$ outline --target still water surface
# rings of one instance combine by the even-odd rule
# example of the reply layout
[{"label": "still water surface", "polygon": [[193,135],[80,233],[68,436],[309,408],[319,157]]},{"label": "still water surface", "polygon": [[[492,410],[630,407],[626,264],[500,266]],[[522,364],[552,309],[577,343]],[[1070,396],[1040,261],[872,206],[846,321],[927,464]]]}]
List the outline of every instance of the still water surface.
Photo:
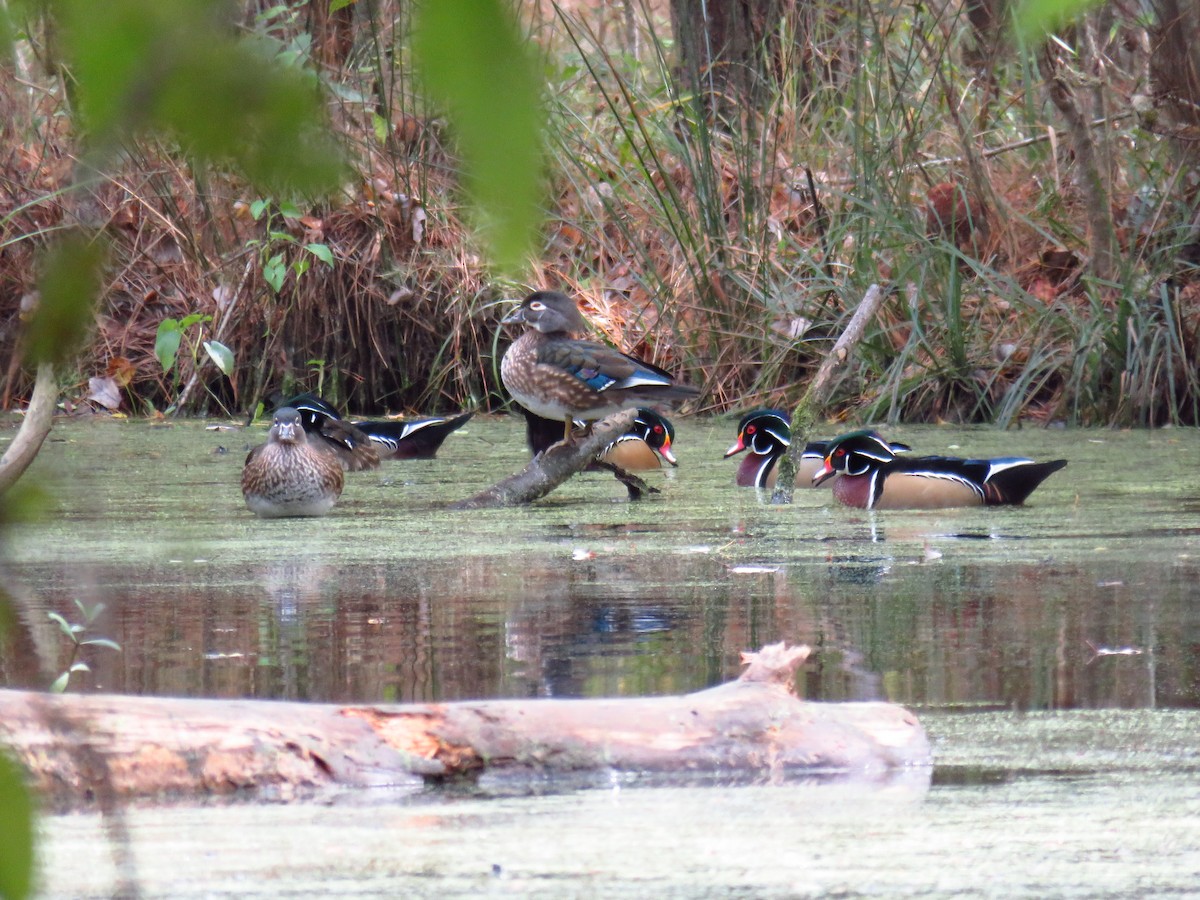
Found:
[{"label": "still water surface", "polygon": [[[94,630],[124,648],[88,654],[94,670],[76,689],[171,695],[353,701],[656,694],[691,691],[737,676],[739,651],[783,638],[815,647],[799,686],[811,699],[890,699],[913,707],[930,733],[937,758],[931,785],[664,788],[518,796],[350,796],[330,806],[145,809],[129,812],[134,873],[146,896],[276,896],[282,894],[377,896],[1149,896],[1195,892],[1200,863],[1200,433],[1186,429],[1130,432],[904,428],[890,434],[924,452],[1070,459],[1021,509],[866,513],[833,506],[828,491],[802,491],[791,507],[774,507],[732,482],[733,421],[678,422],[679,471],[649,476],[663,494],[635,504],[607,476],[583,475],[531,509],[455,513],[444,508],[524,464],[520,424],[486,417],[451,437],[438,460],[387,464],[379,472],[350,475],[343,502],[327,520],[258,521],[244,509],[237,484],[243,456],[264,430],[211,432],[201,423],[82,422],[57,427],[35,470],[57,499],[49,515],[8,535],[6,577],[21,587],[21,622],[0,656],[0,683],[37,684],[36,646],[64,665],[69,652],[44,615],[51,609],[78,620],[74,599],[107,605]],[[45,896],[109,896],[117,875],[101,823],[89,814],[44,819],[43,886]]]},{"label": "still water surface", "polygon": [[[632,504],[608,475],[582,475],[531,509],[461,512],[443,508],[523,465],[522,428],[507,419],[484,419],[451,436],[438,460],[388,463],[378,472],[350,474],[342,504],[327,519],[261,521],[243,507],[237,482],[246,447],[262,439],[263,430],[210,431],[201,423],[84,422],[58,427],[35,469],[58,498],[46,521],[22,527],[9,541],[10,573],[33,590],[26,626],[44,631],[46,609],[79,619],[73,600],[107,605],[95,629],[125,649],[90,653],[95,676],[79,686],[127,693],[346,701],[405,701],[507,696],[596,696],[684,692],[736,677],[739,651],[779,640],[810,643],[816,650],[801,679],[805,695],[818,699],[887,699],[925,707],[970,706],[1028,709],[1199,706],[1200,694],[1200,440],[1193,429],[1129,432],[906,428],[892,432],[919,451],[1070,459],[1022,508],[867,513],[834,506],[827,490],[798,491],[792,507],[772,507],[752,490],[732,487],[733,461],[720,459],[735,430],[729,421],[679,423],[679,470],[649,475],[663,494]],[[10,651],[3,675],[11,685],[36,681],[31,632]],[[1096,648],[1127,649],[1127,655],[1097,655]],[[57,641],[58,665],[69,651]]]}]

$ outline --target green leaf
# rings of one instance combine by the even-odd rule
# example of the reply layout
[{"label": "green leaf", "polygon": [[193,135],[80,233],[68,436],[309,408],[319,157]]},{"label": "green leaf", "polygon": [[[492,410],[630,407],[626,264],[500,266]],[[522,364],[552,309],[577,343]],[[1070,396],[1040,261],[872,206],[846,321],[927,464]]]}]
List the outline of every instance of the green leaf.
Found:
[{"label": "green leaf", "polygon": [[287,270],[282,254],[276,254],[267,261],[263,266],[263,277],[276,293],[279,293],[282,289]]},{"label": "green leaf", "polygon": [[329,12],[336,12],[353,4],[357,0],[330,0],[329,8]]},{"label": "green leaf", "polygon": [[1014,29],[1021,38],[1028,43],[1038,42],[1047,35],[1070,23],[1091,7],[1099,5],[1100,0],[1020,0],[1014,15]]},{"label": "green leaf", "polygon": [[416,64],[427,88],[448,107],[482,232],[498,265],[513,272],[525,262],[541,218],[542,154],[542,118],[539,107],[540,70],[527,43],[522,40],[508,5],[500,0],[441,0],[419,4],[413,47]]},{"label": "green leaf", "polygon": [[50,693],[64,693],[69,683],[71,673],[67,671],[60,674],[49,687]]},{"label": "green leaf", "polygon": [[213,363],[228,377],[234,371],[235,361],[233,352],[225,345],[220,342],[213,340],[203,342],[203,346]]},{"label": "green leaf", "polygon": [[64,635],[74,641],[74,633],[72,625],[61,615],[51,611],[46,613],[50,620],[57,624]]},{"label": "green leaf", "polygon": [[0,754],[0,849],[0,896],[10,900],[22,900],[30,895],[32,886],[34,837],[33,807],[29,792],[25,784],[23,771],[4,754]]},{"label": "green leaf", "polygon": [[305,248],[311,253],[327,265],[332,267],[334,263],[333,253],[325,243],[310,243],[305,245]]},{"label": "green leaf", "polygon": [[165,372],[169,372],[174,366],[182,337],[182,331],[179,322],[173,318],[169,318],[162,321],[157,329],[154,352],[157,359]]},{"label": "green leaf", "polygon": [[81,645],[105,647],[119,652],[122,649],[120,644],[110,639],[104,638],[92,638],[80,642]]},{"label": "green leaf", "polygon": [[88,604],[77,598],[73,601],[88,625],[92,624],[106,608],[105,604],[101,602],[97,602],[93,604]]},{"label": "green leaf", "polygon": [[199,323],[212,321],[212,316],[204,313],[193,313],[186,316],[180,321],[179,326],[180,330],[185,332],[194,325]]},{"label": "green leaf", "polygon": [[386,119],[377,113],[372,113],[372,125],[375,136],[377,140],[380,144],[384,144],[387,140],[389,127]]},{"label": "green leaf", "polygon": [[43,259],[39,301],[29,325],[27,339],[32,356],[37,361],[59,362],[71,355],[84,336],[92,321],[91,309],[99,293],[105,252],[102,243],[88,240],[80,234],[70,234],[50,248]]},{"label": "green leaf", "polygon": [[269,207],[272,202],[270,198],[266,198],[253,201],[250,206],[250,212],[254,220],[258,221]]}]

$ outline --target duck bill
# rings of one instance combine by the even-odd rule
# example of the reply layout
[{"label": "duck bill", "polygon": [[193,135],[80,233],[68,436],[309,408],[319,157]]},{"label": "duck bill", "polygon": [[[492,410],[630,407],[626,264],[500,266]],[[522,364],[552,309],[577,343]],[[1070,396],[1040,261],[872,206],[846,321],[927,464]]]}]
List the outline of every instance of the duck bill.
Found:
[{"label": "duck bill", "polygon": [[739,435],[737,440],[724,454],[724,458],[728,458],[747,449],[740,434]]},{"label": "duck bill", "polygon": [[524,322],[523,308],[520,307],[501,319],[501,325],[506,325],[519,324]]},{"label": "duck bill", "polygon": [[812,477],[812,483],[814,487],[819,486],[826,481],[833,477],[836,473],[828,459],[826,459],[822,468]]},{"label": "duck bill", "polygon": [[669,437],[665,438],[662,446],[657,451],[660,456],[673,467],[678,467],[677,460],[671,450],[671,443]]}]

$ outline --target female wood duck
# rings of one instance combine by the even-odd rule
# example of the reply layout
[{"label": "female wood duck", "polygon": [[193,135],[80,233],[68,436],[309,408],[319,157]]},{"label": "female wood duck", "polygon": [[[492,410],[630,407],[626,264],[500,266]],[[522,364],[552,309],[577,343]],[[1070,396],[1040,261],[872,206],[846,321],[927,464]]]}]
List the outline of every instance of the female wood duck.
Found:
[{"label": "female wood duck", "polygon": [[267,442],[252,449],[246,458],[241,481],[242,491],[248,508],[260,517],[322,516],[330,511],[341,494],[344,482],[343,467],[336,453],[318,438],[310,438],[303,428],[301,413],[293,408],[285,407],[276,411]]},{"label": "female wood duck", "polygon": [[351,471],[378,467],[380,459],[432,459],[448,435],[464,425],[474,414],[469,412],[449,417],[432,417],[408,421],[388,420],[348,421],[342,418],[336,408],[318,396],[308,393],[293,398],[284,404],[296,409],[301,413],[306,432],[323,438],[337,451],[345,466]]},{"label": "female wood duck", "polygon": [[[791,445],[790,414],[780,409],[764,408],[750,411],[740,420],[736,442],[723,455],[728,458],[744,451],[749,451],[735,474],[735,483],[739,486],[751,486],[761,488],[773,488],[777,480],[777,462]],[[795,477],[797,487],[814,487],[813,477],[823,468],[828,441],[813,441],[806,444]],[[910,449],[907,444],[893,443],[890,447],[896,452],[905,452]]]},{"label": "female wood duck", "polygon": [[833,485],[833,495],[844,505],[866,509],[912,509],[983,505],[1021,504],[1049,475],[1067,465],[1064,459],[1040,462],[1025,458],[967,459],[937,456],[899,458],[884,438],[871,431],[856,431],[829,442],[821,470],[813,478],[814,485],[840,474]]},{"label": "female wood duck", "polygon": [[[628,471],[660,470],[664,461],[674,468],[679,464],[671,449],[675,433],[673,424],[659,413],[640,407],[630,429],[607,446],[598,454],[597,459],[617,466]],[[558,421],[545,418],[523,409],[527,423],[527,443],[534,457],[543,452],[561,438],[562,427]]]},{"label": "female wood duck", "polygon": [[564,440],[569,440],[575,418],[587,424],[632,406],[655,405],[681,401],[699,395],[698,389],[675,383],[673,377],[662,369],[597,342],[571,337],[587,330],[587,323],[574,301],[559,292],[541,291],[529,295],[515,311],[502,320],[502,324],[525,324],[525,332],[507,349],[501,364],[501,379],[516,403],[539,416],[564,423]]}]

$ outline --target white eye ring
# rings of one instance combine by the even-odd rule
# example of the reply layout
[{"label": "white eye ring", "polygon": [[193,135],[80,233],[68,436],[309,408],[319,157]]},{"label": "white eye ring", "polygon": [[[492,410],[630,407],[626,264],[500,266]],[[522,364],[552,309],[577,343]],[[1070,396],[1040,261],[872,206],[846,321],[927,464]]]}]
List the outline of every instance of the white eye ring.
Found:
[{"label": "white eye ring", "polygon": [[529,307],[531,310],[540,311],[546,309],[545,304],[540,301],[535,301],[530,303]]}]

